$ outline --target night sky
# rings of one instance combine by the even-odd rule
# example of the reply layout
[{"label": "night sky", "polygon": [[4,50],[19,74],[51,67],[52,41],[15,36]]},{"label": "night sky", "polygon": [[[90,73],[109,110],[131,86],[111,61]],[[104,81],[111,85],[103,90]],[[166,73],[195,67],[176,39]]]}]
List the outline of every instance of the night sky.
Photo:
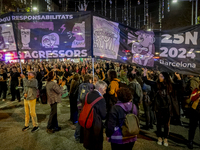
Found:
[{"label": "night sky", "polygon": [[[171,29],[180,27],[189,26],[191,25],[191,9],[192,3],[188,1],[185,1],[176,3],[172,3],[172,0],[169,0],[170,1],[170,12],[168,12],[168,0],[166,0],[165,0],[164,11],[164,17],[162,20],[162,29]],[[151,25],[153,29],[159,29],[159,0],[149,0],[149,18]],[[144,23],[144,0],[141,0],[141,4],[139,5],[137,4],[137,0],[132,0],[132,10],[131,17],[133,21],[134,19],[134,7],[136,7],[137,20],[138,22],[138,16],[140,16],[141,27],[141,29]],[[101,9],[101,0],[87,0],[87,2],[89,2],[87,11],[94,11],[94,1],[96,1],[95,5],[96,7],[96,11],[100,14],[102,14]],[[124,8],[124,0],[117,0],[117,20],[114,21],[122,22],[122,8]],[[68,11],[75,11],[75,1],[77,5],[76,10],[77,12],[78,10],[78,6],[79,0],[70,0],[69,1]],[[112,20],[116,19],[115,18],[115,0],[112,0]],[[107,12],[106,17],[110,19],[110,7],[109,0],[107,0]],[[105,8],[103,11],[103,15],[105,15]],[[85,0],[80,0],[82,2]],[[194,10],[194,15],[195,13],[195,8]],[[102,1],[105,2],[105,0]]]}]

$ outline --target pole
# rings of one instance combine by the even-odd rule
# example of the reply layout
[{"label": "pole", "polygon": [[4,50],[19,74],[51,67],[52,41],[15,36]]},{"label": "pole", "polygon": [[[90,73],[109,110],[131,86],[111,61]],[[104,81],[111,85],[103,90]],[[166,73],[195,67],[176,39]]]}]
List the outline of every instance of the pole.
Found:
[{"label": "pole", "polygon": [[115,21],[117,21],[117,0],[115,0]]},{"label": "pole", "polygon": [[93,83],[94,81],[94,58],[92,58],[92,66],[93,78]]},{"label": "pole", "polygon": [[110,20],[112,17],[112,0],[110,0]]},{"label": "pole", "polygon": [[146,1],[144,0],[144,25],[146,25],[146,8],[145,10],[146,6],[145,5]]},{"label": "pole", "polygon": [[129,14],[129,18],[130,16],[129,21],[129,25],[131,26],[132,25],[131,14],[132,16],[132,11],[131,0],[130,0],[129,7],[130,7]]},{"label": "pole", "polygon": [[136,6],[134,9],[134,28],[137,28],[136,23],[137,18],[136,17]]},{"label": "pole", "polygon": [[101,13],[103,16],[103,1],[101,1]]},{"label": "pole", "polygon": [[127,6],[126,10],[127,8],[127,27],[129,24],[129,1],[127,0],[126,8]]},{"label": "pole", "polygon": [[192,7],[191,20],[191,25],[193,25],[194,20],[193,22],[194,13],[193,15],[194,11],[194,1],[192,1]]},{"label": "pole", "polygon": [[106,11],[106,5],[107,1],[105,0],[105,17],[107,12]]},{"label": "pole", "polygon": [[195,24],[199,23],[198,22],[197,18],[198,20],[198,0],[196,0],[196,7],[195,20]]}]

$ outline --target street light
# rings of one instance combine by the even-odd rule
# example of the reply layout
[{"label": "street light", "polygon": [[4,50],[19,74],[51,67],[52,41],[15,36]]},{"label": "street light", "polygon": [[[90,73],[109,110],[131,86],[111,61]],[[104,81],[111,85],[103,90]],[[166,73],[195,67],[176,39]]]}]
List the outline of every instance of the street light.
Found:
[{"label": "street light", "polygon": [[33,7],[33,10],[36,11],[37,9],[37,7]]},{"label": "street light", "polygon": [[[198,0],[180,0],[179,1],[190,1],[191,2],[192,1],[192,22],[191,20],[192,23],[191,24],[193,25],[193,13],[194,1],[196,1],[196,5],[195,16],[195,24],[197,24],[198,20],[197,22],[198,14]],[[177,1],[179,0],[174,0],[172,2],[174,3],[179,2]]]}]

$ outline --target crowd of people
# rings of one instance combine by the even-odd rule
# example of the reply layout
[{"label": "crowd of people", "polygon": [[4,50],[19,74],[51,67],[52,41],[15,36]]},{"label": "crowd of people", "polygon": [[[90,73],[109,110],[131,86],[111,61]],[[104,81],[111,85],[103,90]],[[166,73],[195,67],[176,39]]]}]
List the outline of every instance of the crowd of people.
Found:
[{"label": "crowd of people", "polygon": [[[153,129],[156,124],[158,140],[156,144],[161,145],[168,146],[168,140],[171,123],[178,125],[182,125],[181,118],[183,116],[189,117],[190,121],[188,135],[188,147],[193,150],[193,142],[197,126],[200,119],[200,105],[198,92],[196,92],[198,96],[192,103],[190,100],[193,95],[195,90],[199,91],[199,77],[190,75],[181,75],[177,73],[160,72],[157,70],[153,70],[125,64],[116,63],[109,61],[97,61],[94,65],[94,79],[93,76],[92,62],[85,61],[80,63],[66,62],[43,62],[37,63],[35,62],[22,64],[22,70],[19,63],[1,63],[0,74],[0,97],[3,93],[3,101],[7,101],[6,97],[9,93],[12,96],[11,101],[15,101],[16,97],[19,102],[22,100],[24,101],[25,115],[25,125],[23,131],[29,130],[29,114],[31,115],[33,127],[32,132],[39,130],[36,112],[35,113],[36,102],[40,100],[43,87],[43,81],[46,81],[45,88],[47,98],[47,102],[51,107],[51,111],[47,127],[47,133],[53,133],[62,129],[58,126],[57,113],[57,104],[61,102],[63,91],[63,87],[67,86],[70,105],[70,116],[69,121],[74,124],[75,134],[75,139],[84,144],[84,148],[91,150],[102,150],[103,146],[103,129],[105,128],[107,139],[110,143],[113,150],[120,148],[130,150],[133,148],[134,144],[137,139],[137,135],[130,137],[123,137],[121,129],[127,114],[132,113],[140,118],[140,112],[141,106],[144,110],[146,123],[145,130]],[[80,125],[79,121],[79,117],[84,107],[90,103],[94,111],[94,118],[92,127],[88,129]],[[20,96],[20,88],[23,92],[23,97]],[[164,132],[161,131],[164,126]],[[195,102],[196,107],[193,106]]]}]

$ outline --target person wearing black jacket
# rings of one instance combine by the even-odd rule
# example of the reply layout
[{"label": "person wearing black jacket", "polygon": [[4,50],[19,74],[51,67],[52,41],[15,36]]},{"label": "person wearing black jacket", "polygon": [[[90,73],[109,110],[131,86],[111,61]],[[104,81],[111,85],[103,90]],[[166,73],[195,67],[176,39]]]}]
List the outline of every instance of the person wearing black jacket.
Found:
[{"label": "person wearing black jacket", "polygon": [[[178,84],[174,84],[171,79],[168,73],[164,72],[160,73],[159,78],[160,79],[156,82],[147,80],[147,76],[146,78],[147,73],[147,69],[145,69],[144,72],[144,82],[149,85],[151,86],[151,87],[154,91],[154,99],[153,101],[154,105],[154,109],[156,113],[157,123],[157,132],[158,140],[157,144],[162,146],[163,142],[162,136],[163,134],[164,140],[164,146],[168,147],[168,141],[167,139],[169,135],[170,123],[171,117],[174,115],[180,115],[179,112],[179,107],[177,97],[177,89],[180,88],[180,83]],[[175,74],[178,79],[178,81],[181,81],[180,75],[175,73]],[[164,126],[164,135],[162,132],[162,126]]]},{"label": "person wearing black jacket", "polygon": [[102,120],[106,119],[106,103],[104,98],[103,97],[104,94],[106,93],[107,85],[104,81],[99,81],[96,83],[95,90],[89,93],[87,97],[87,103],[90,104],[95,100],[100,97],[102,97],[102,99],[95,104],[94,105],[93,107],[94,111],[94,118],[92,127],[89,129],[84,128],[83,140],[84,146],[86,149],[91,150],[102,150],[103,148],[103,125]]},{"label": "person wearing black jacket", "polygon": [[[118,133],[120,132],[117,132],[116,128],[121,128],[121,127],[124,123],[124,122],[126,115],[132,112],[133,114],[138,115],[138,111],[136,107],[132,102],[132,97],[133,99],[132,93],[128,88],[124,88],[122,87],[117,91],[118,99],[119,100],[116,105],[113,106],[108,116],[106,128],[106,134],[109,139],[109,143],[110,141],[111,143],[112,150],[132,150],[133,147],[136,140],[137,140],[137,136],[133,137],[126,137],[126,139],[122,139],[118,138],[123,135]],[[121,105],[124,106],[125,109],[122,108]]]}]

